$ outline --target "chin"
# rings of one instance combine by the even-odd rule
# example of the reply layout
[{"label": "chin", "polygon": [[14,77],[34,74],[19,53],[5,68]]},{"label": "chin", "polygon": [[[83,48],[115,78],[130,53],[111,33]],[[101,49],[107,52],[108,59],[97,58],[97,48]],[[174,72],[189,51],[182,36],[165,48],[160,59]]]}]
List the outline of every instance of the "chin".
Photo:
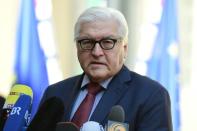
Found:
[{"label": "chin", "polygon": [[89,72],[91,73],[89,74],[92,80],[98,82],[102,81],[107,79],[109,75],[106,71],[91,71],[93,72]]},{"label": "chin", "polygon": [[95,82],[99,82],[98,83],[103,81],[107,79],[108,78],[105,78],[101,76],[91,76],[91,81]]}]

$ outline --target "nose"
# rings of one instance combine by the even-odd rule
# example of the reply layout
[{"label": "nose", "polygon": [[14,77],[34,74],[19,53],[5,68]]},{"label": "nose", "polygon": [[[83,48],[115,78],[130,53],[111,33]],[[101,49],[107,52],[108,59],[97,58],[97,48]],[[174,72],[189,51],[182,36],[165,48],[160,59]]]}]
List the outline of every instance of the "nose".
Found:
[{"label": "nose", "polygon": [[99,43],[96,43],[93,49],[92,50],[92,55],[96,56],[100,56],[103,55],[103,50],[100,46]]}]

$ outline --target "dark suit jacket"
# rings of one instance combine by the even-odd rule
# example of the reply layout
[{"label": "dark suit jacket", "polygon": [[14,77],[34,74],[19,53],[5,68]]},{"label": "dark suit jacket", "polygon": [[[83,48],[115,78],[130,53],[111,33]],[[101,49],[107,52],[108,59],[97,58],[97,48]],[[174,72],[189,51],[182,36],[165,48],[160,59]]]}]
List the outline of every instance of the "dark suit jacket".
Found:
[{"label": "dark suit jacket", "polygon": [[[170,104],[170,100],[169,95],[165,88],[164,88],[158,83],[144,76],[142,76],[134,72],[130,71],[124,66],[116,76],[115,76],[109,84],[108,87],[96,108],[90,119],[92,121],[96,121],[104,126],[107,122],[108,115],[113,105],[121,105],[125,112],[125,123],[129,123],[129,131],[171,131],[172,129],[171,117]],[[54,96],[58,96],[64,102],[65,108],[65,116],[63,116],[64,121],[69,121],[70,116],[73,105],[77,96],[79,92],[83,74],[82,75],[76,76],[62,81],[52,85],[47,88],[41,102],[42,103],[47,99]]]}]

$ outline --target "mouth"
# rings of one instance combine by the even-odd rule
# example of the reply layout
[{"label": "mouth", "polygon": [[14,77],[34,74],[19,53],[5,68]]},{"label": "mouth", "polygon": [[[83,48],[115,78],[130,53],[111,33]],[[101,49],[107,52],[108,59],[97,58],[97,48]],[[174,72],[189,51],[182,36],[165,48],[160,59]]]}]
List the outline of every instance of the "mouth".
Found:
[{"label": "mouth", "polygon": [[100,66],[107,65],[105,63],[101,62],[91,62],[90,65],[95,66]]}]

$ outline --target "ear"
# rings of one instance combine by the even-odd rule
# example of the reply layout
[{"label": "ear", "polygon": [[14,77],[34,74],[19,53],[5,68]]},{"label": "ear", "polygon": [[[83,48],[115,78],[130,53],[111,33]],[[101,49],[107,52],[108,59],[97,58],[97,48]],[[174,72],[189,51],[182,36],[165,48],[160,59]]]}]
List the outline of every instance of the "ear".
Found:
[{"label": "ear", "polygon": [[123,46],[124,46],[124,59],[126,59],[128,52],[128,43],[125,42]]}]

